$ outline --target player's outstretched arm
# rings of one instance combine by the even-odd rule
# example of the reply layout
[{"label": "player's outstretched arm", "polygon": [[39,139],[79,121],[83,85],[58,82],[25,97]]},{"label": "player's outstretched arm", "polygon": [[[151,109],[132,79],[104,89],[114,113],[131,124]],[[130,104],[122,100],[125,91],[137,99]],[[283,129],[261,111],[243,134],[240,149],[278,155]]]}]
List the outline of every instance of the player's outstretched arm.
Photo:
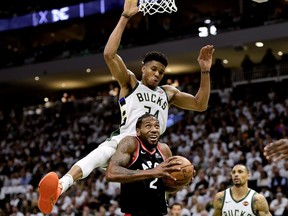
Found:
[{"label": "player's outstretched arm", "polygon": [[202,47],[199,54],[198,59],[197,59],[201,69],[201,78],[200,85],[198,91],[194,97],[194,95],[179,91],[178,89],[174,88],[171,86],[165,86],[165,89],[168,95],[169,98],[170,95],[170,104],[172,104],[180,108],[188,110],[203,111],[207,110],[210,93],[210,71],[212,64],[212,57],[214,52],[214,48],[211,44],[206,46]]},{"label": "player's outstretched arm", "polygon": [[118,82],[120,86],[121,87],[125,87],[129,81],[130,79],[130,74],[126,67],[126,66],[122,59],[117,53],[121,40],[123,33],[128,22],[130,18],[138,12],[137,0],[125,0],[123,11],[123,12],[116,26],[112,32],[104,49],[104,58],[107,64],[112,75]]},{"label": "player's outstretched arm", "polygon": [[275,141],[267,145],[264,149],[264,153],[265,157],[269,160],[278,161],[284,159],[288,159],[288,139],[281,139],[276,141]]}]

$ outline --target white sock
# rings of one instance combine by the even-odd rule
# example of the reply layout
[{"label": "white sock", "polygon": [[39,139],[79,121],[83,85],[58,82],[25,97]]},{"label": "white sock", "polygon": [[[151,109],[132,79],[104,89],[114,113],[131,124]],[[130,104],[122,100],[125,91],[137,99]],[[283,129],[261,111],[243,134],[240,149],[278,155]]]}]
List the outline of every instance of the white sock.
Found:
[{"label": "white sock", "polygon": [[73,177],[69,174],[65,174],[59,181],[62,186],[62,189],[61,194],[63,194],[73,183]]}]

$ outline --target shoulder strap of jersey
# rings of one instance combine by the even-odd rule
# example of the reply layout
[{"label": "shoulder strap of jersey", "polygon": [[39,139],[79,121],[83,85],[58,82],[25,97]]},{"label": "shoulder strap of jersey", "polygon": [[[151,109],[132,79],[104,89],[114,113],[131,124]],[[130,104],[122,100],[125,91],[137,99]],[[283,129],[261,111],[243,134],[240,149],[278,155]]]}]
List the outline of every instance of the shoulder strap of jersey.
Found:
[{"label": "shoulder strap of jersey", "polygon": [[137,145],[137,148],[134,153],[127,167],[129,168],[133,163],[134,165],[134,163],[137,159],[139,155],[140,147],[140,142],[138,137],[134,137],[135,140]]}]

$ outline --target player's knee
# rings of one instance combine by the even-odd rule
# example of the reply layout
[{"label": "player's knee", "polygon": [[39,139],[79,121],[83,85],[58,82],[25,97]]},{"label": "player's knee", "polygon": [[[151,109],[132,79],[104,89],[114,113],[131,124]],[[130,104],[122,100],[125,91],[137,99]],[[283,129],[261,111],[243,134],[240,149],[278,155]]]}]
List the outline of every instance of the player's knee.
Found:
[{"label": "player's knee", "polygon": [[82,173],[82,179],[87,177],[94,169],[99,168],[103,168],[107,167],[109,161],[111,157],[115,152],[115,148],[108,146],[99,146],[99,147],[88,154],[88,155],[77,162],[74,164],[77,166],[81,169]]}]

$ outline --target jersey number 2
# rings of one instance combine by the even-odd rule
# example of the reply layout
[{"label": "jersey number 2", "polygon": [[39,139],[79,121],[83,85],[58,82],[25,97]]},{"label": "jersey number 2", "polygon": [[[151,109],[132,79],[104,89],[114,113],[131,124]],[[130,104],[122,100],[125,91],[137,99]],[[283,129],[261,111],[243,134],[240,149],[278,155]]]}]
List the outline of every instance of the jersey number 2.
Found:
[{"label": "jersey number 2", "polygon": [[156,183],[158,180],[158,178],[156,178],[152,181],[151,182],[149,186],[149,187],[153,189],[157,189]]}]

